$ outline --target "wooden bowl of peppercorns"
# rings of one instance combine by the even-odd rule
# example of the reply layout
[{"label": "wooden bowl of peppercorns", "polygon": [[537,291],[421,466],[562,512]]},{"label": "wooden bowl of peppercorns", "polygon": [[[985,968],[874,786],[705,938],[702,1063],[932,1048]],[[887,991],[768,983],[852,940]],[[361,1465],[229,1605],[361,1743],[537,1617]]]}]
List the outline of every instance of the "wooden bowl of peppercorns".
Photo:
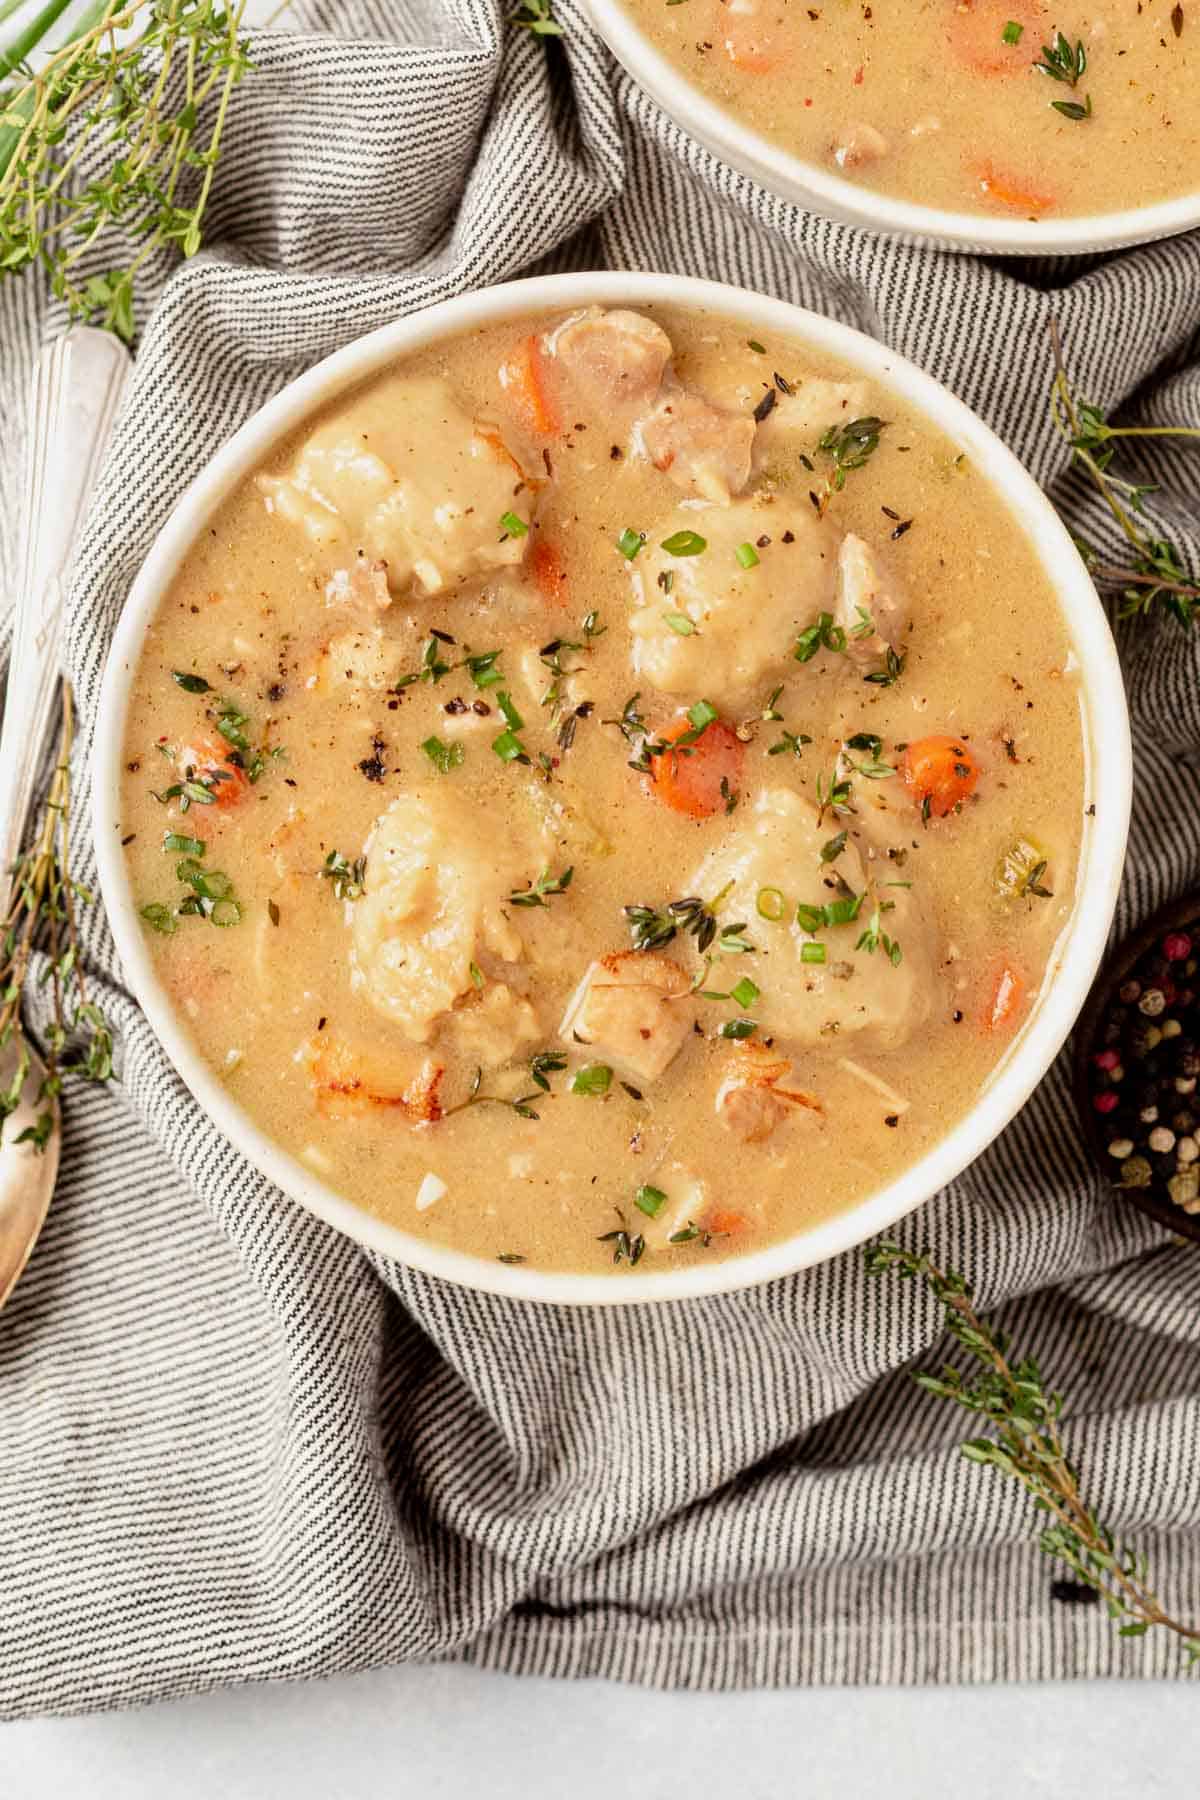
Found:
[{"label": "wooden bowl of peppercorns", "polygon": [[1105,1174],[1126,1198],[1173,1233],[1200,1241],[1200,897],[1167,905],[1121,947],[1105,967],[1081,1015],[1076,1034],[1075,1091],[1085,1133]]}]

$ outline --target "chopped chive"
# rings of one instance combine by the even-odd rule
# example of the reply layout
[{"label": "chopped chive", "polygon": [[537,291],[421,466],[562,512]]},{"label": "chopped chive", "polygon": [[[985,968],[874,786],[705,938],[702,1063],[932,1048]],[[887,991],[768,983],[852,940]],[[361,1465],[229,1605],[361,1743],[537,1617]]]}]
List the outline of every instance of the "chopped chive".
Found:
[{"label": "chopped chive", "polygon": [[820,930],[826,921],[823,907],[802,903],[797,905],[795,916],[796,923],[804,930],[810,933]]},{"label": "chopped chive", "polygon": [[760,990],[749,978],[743,977],[730,989],[730,996],[740,1008],[746,1009],[752,1006],[760,997]]},{"label": "chopped chive", "polygon": [[725,1023],[720,1028],[718,1035],[723,1038],[738,1041],[747,1039],[755,1033],[757,1026],[755,1021],[747,1019],[736,1019]]},{"label": "chopped chive", "polygon": [[177,930],[177,921],[171,909],[160,903],[149,903],[140,907],[140,916],[156,931],[163,935],[171,935]]},{"label": "chopped chive", "polygon": [[747,340],[748,348],[758,354],[765,354],[765,346],[760,342],[756,340]]},{"label": "chopped chive", "polygon": [[528,523],[510,510],[501,515],[500,524],[507,535],[511,537],[521,537],[528,533]]},{"label": "chopped chive", "polygon": [[635,1196],[635,1204],[647,1217],[655,1218],[666,1203],[668,1196],[664,1191],[650,1185],[642,1185],[637,1190]]},{"label": "chopped chive", "polygon": [[434,734],[421,743],[421,749],[440,773],[445,774],[464,762],[464,746],[460,743],[448,744]]},{"label": "chopped chive", "polygon": [[1018,22],[1009,20],[1005,25],[1001,34],[1002,40],[1006,45],[1014,46],[1020,43],[1025,28]]},{"label": "chopped chive", "polygon": [[164,836],[162,847],[164,852],[180,853],[186,856],[194,858],[202,857],[205,853],[206,845],[204,840],[169,831]]},{"label": "chopped chive", "polygon": [[753,545],[748,542],[744,542],[735,549],[735,556],[740,566],[744,569],[749,569],[759,565],[760,559]]},{"label": "chopped chive", "polygon": [[473,985],[477,991],[482,991],[484,984],[484,978],[482,972],[477,964],[473,960],[469,962],[469,974]]},{"label": "chopped chive", "polygon": [[678,557],[694,556],[703,552],[707,547],[707,540],[692,530],[680,530],[662,541],[661,547],[669,554]]},{"label": "chopped chive", "polygon": [[493,741],[492,747],[495,754],[504,762],[512,762],[517,761],[527,763],[531,760],[522,743],[513,730],[508,729],[497,736]]},{"label": "chopped chive", "polygon": [[497,695],[497,703],[509,728],[513,731],[519,731],[523,728],[525,721],[506,690],[501,690]]},{"label": "chopped chive", "polygon": [[817,942],[809,942],[801,945],[801,962],[808,964],[822,964],[826,963],[827,951],[825,944]]},{"label": "chopped chive", "polygon": [[613,1072],[611,1066],[596,1063],[586,1065],[577,1070],[570,1081],[569,1088],[571,1092],[586,1095],[602,1095],[607,1093],[611,1084]]},{"label": "chopped chive", "polygon": [[464,665],[467,669],[474,686],[481,691],[497,684],[503,679],[503,674],[496,665],[501,652],[497,650],[466,657]]},{"label": "chopped chive", "polygon": [[684,614],[673,612],[663,612],[664,621],[671,630],[681,636],[689,636],[694,634],[696,629],[692,620]]},{"label": "chopped chive", "polygon": [[625,528],[617,540],[617,548],[626,560],[631,561],[635,558],[643,547],[645,542],[645,534],[637,531],[632,528]]},{"label": "chopped chive", "polygon": [[211,691],[211,684],[201,676],[187,672],[173,671],[172,676],[175,682],[185,691],[191,694],[201,694]]},{"label": "chopped chive", "polygon": [[773,922],[778,922],[783,918],[786,908],[785,896],[778,887],[764,887],[759,890],[756,901],[756,909],[760,917]]},{"label": "chopped chive", "polygon": [[227,928],[236,924],[241,919],[241,908],[237,900],[230,897],[221,897],[213,905],[209,914],[210,922],[215,926]]},{"label": "chopped chive", "polygon": [[687,715],[691,725],[700,732],[719,718],[718,710],[706,699],[701,699],[688,709]]}]

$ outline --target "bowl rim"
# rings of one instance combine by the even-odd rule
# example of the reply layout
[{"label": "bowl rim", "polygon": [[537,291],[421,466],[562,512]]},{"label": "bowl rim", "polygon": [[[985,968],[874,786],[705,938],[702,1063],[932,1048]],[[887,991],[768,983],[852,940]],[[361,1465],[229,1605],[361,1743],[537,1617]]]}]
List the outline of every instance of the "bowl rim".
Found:
[{"label": "bowl rim", "polygon": [[880,233],[889,238],[983,255],[1081,255],[1098,253],[1173,236],[1200,225],[1200,187],[1189,194],[1115,212],[1077,215],[1036,223],[978,213],[948,211],[877,193],[789,152],[758,133],[708,97],[653,45],[621,0],[581,0],[593,25],[633,81],[676,123],[727,164],[785,200],[836,221]]},{"label": "bowl rim", "polygon": [[[1020,1109],[1067,1037],[1098,969],[1116,901],[1131,806],[1132,757],[1125,695],[1112,634],[1090,578],[1064,525],[1016,457],[964,404],[906,359],[849,327],[780,300],[717,283],[662,274],[606,271],[545,276],[491,287],[435,304],[353,341],[286,385],[211,457],[162,525],[131,587],[106,661],[94,734],[92,817],[101,888],[124,976],[176,1071],[224,1137],[284,1193],[358,1244],[430,1274],[499,1296],[570,1305],[608,1305],[723,1294],[793,1273],[857,1246],[912,1211],[974,1160]],[[1008,506],[1055,588],[1080,666],[1088,798],[1104,796],[1095,817],[1085,817],[1075,907],[1029,1018],[972,1109],[918,1161],[856,1205],[750,1255],[654,1274],[638,1269],[600,1275],[541,1271],[531,1264],[503,1264],[441,1246],[377,1219],[338,1194],[250,1120],[196,1050],[154,970],[120,844],[120,783],[126,714],[145,632],[173,575],[215,509],[281,438],[323,404],[405,354],[491,324],[590,304],[680,306],[716,314],[749,329],[790,334],[818,354],[827,353],[892,386],[972,456]]]}]

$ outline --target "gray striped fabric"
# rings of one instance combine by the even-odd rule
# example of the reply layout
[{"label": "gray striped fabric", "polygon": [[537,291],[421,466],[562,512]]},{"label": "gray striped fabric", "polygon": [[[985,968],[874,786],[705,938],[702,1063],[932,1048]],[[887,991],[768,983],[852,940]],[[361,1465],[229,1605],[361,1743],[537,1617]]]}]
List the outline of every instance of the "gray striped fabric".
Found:
[{"label": "gray striped fabric", "polygon": [[[114,1707],[228,1683],[311,1676],[409,1658],[459,1657],[508,1669],[686,1685],[970,1680],[1174,1671],[1169,1641],[1118,1641],[1097,1607],[1056,1603],[1021,1495],[957,1458],[958,1421],[910,1386],[905,1365],[934,1351],[935,1312],[915,1289],[868,1283],[857,1256],[747,1294],[653,1308],[567,1313],[484,1298],[369,1259],[280,1197],[221,1141],[188,1098],[121,986],[103,918],[92,912],[86,946],[120,1033],[123,1086],[71,1095],[63,1180],[47,1233],[0,1329],[0,1712]],[[499,0],[365,0],[306,14],[313,36],[264,36],[234,110],[204,252],[187,267],[150,270],[135,383],[74,594],[68,661],[89,722],[111,630],[133,572],[175,497],[223,438],[291,375],[362,331],[463,288],[546,267],[660,267],[747,284],[827,311],[877,334],[950,384],[1016,448],[1085,535],[1115,552],[1114,536],[1065,465],[1047,417],[1048,318],[1058,317],[1083,390],[1146,421],[1200,417],[1200,237],[1089,264],[1001,266],[903,249],[798,213],[717,166],[615,73],[569,0],[557,0],[562,45],[502,29]],[[1200,1611],[1196,1445],[1200,1411],[1200,1262],[1102,1193],[1081,1149],[1061,1063],[1001,1142],[903,1231],[967,1272],[1073,1399],[1071,1436],[1099,1507],[1149,1551],[1164,1596],[1177,1611]],[[1200,877],[1200,660],[1195,636],[1148,625],[1123,632],[1136,724],[1138,791],[1122,928]],[[0,547],[10,574],[24,389],[34,344],[63,322],[28,282],[0,284]],[[1178,508],[1162,525],[1197,560],[1198,462],[1169,449],[1157,460]]]}]

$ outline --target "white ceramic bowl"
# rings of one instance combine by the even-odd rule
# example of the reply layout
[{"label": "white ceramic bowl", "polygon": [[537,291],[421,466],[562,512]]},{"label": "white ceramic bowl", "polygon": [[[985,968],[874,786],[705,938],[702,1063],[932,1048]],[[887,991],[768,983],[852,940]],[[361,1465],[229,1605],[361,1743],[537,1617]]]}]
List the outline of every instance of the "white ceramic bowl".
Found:
[{"label": "white ceramic bowl", "polygon": [[1200,185],[1190,195],[1120,212],[1039,221],[943,211],[875,192],[824,167],[792,155],[713,102],[652,44],[619,0],[581,0],[599,33],[631,77],[674,121],[722,161],[785,200],[841,223],[866,228],[906,242],[989,255],[1087,254],[1160,239],[1200,226]]},{"label": "white ceramic bowl", "polygon": [[[984,424],[928,376],[866,336],[789,304],[711,283],[641,272],[559,275],[496,287],[432,307],[354,342],[293,382],[238,431],[183,496],[157,538],[126,602],[106,670],[95,742],[93,820],[104,900],[128,981],[185,1084],[226,1137],[281,1189],[331,1225],[369,1248],[439,1276],[508,1296],[570,1304],[608,1304],[712,1294],[771,1279],[835,1256],[897,1222],[967,1166],[1014,1116],[1061,1047],[1090,988],[1110,926],[1124,852],[1131,790],[1131,755],[1125,695],[1111,635],[1090,579],[1066,530],[1029,475]],[[400,357],[438,340],[518,316],[590,305],[689,305],[734,317],[751,331],[790,333],[819,353],[831,353],[890,385],[929,416],[988,476],[1027,534],[1056,588],[1081,668],[1090,794],[1104,797],[1095,820],[1086,823],[1074,914],[1061,943],[1057,968],[1033,1007],[1028,1023],[971,1111],[927,1156],[849,1211],[746,1257],[657,1274],[644,1270],[581,1275],[542,1272],[528,1265],[506,1265],[449,1250],[381,1222],[347,1202],[256,1126],[198,1054],[154,970],[120,848],[120,784],[127,705],[145,633],[168,585],[217,506],[264,458],[278,440],[331,398]]]}]

